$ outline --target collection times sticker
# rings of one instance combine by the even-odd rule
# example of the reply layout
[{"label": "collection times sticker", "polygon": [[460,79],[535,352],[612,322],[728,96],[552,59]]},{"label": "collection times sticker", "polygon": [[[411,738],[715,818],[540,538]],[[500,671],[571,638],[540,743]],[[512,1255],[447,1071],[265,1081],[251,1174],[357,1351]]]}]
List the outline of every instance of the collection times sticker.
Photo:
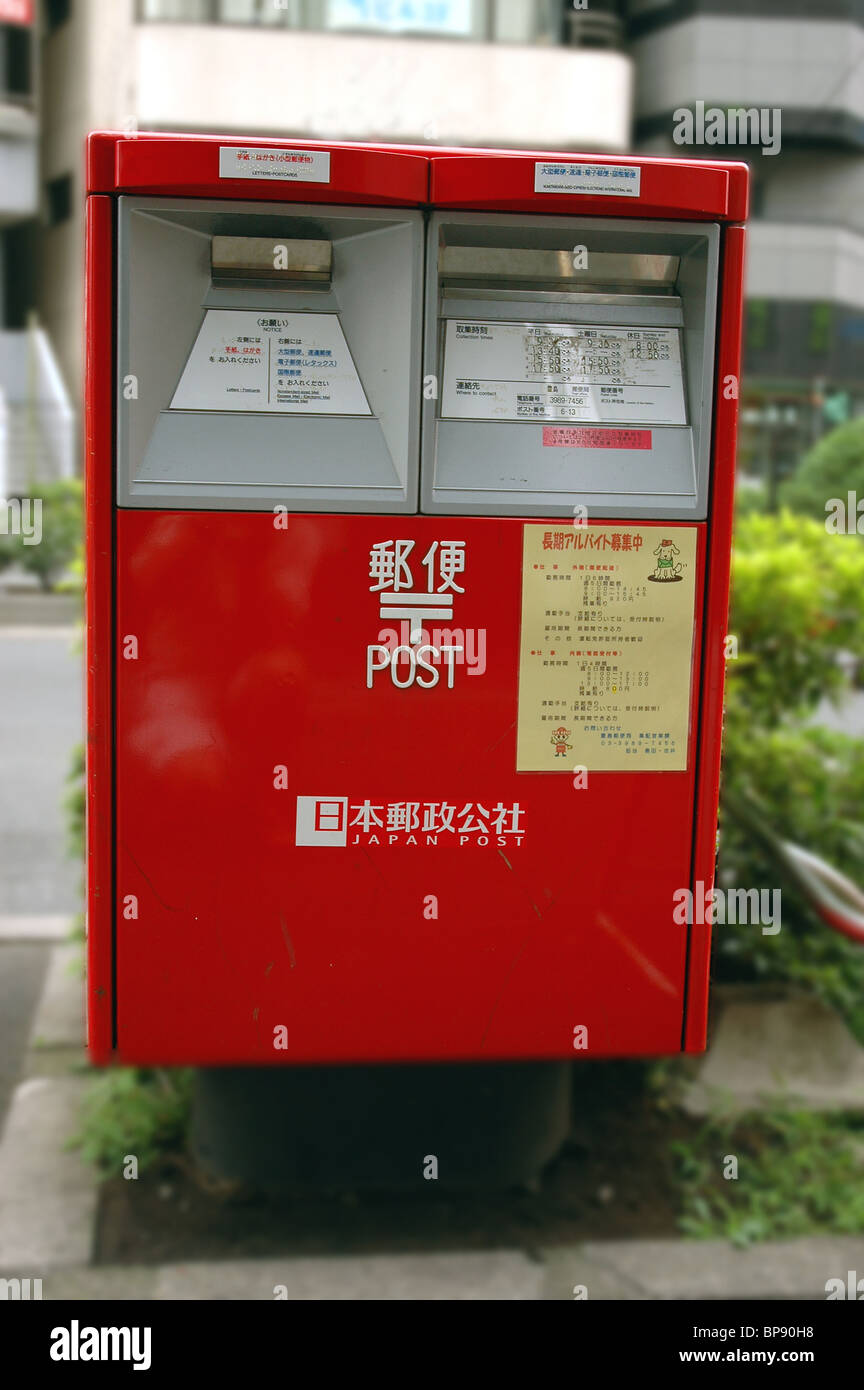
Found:
[{"label": "collection times sticker", "polygon": [[449,320],[446,324],[442,405],[444,418],[488,420],[684,425],[687,419],[678,329],[636,326],[553,324]]},{"label": "collection times sticker", "polygon": [[616,522],[600,525],[525,524],[523,535],[523,568],[518,717],[517,771],[570,771],[577,765],[600,771],[686,770],[694,628],[697,528],[686,526],[637,526]]}]

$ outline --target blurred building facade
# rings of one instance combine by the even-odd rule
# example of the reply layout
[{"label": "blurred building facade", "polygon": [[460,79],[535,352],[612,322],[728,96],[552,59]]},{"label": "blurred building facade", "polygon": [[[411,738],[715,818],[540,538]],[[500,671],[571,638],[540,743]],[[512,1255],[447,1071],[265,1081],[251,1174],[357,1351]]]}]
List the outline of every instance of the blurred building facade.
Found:
[{"label": "blurred building facade", "polygon": [[780,129],[779,152],[762,154],[756,147],[706,145],[699,151],[707,157],[746,158],[752,170],[752,199],[748,254],[744,392],[738,468],[767,478],[770,492],[822,433],[852,416],[864,414],[864,0],[676,0],[629,0],[628,43],[636,68],[634,146],[660,153],[691,154],[691,148],[673,143],[676,110],[740,108],[765,112],[768,128]]},{"label": "blurred building facade", "polygon": [[[359,0],[41,0],[41,227],[31,277],[39,320],[48,327],[69,390],[77,397],[81,381],[82,145],[87,129],[104,128],[466,144],[599,152],[636,148],[654,153],[748,159],[755,179],[750,245],[742,448],[743,469],[779,478],[827,427],[864,410],[864,145],[864,0],[669,0]],[[774,154],[738,144],[675,144],[676,114],[705,107],[781,111],[781,148]]]},{"label": "blurred building facade", "polygon": [[36,228],[40,209],[39,140],[40,95],[35,0],[0,0],[0,499],[28,492],[33,481],[70,475],[74,467],[74,418],[70,399],[49,338],[36,317],[35,256]]},{"label": "blurred building facade", "polygon": [[569,15],[560,0],[217,0],[65,0],[66,20],[44,33],[42,69],[45,92],[42,177],[46,184],[68,181],[71,214],[62,222],[44,227],[40,257],[40,311],[50,326],[67,381],[81,389],[82,145],[87,129],[102,128],[396,141],[620,150],[628,147],[631,129],[632,63],[622,50],[623,29],[612,4]]}]

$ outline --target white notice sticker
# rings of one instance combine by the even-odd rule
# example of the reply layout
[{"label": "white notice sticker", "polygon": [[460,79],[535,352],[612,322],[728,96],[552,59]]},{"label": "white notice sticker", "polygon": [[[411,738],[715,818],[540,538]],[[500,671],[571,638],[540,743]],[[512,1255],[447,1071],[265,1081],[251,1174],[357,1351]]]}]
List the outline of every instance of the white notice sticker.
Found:
[{"label": "white notice sticker", "polygon": [[219,178],[242,179],[265,179],[287,181],[302,181],[330,183],[330,153],[326,151],[251,147],[219,147]]},{"label": "white notice sticker", "polygon": [[336,314],[222,310],[207,310],[173,398],[170,409],[250,411],[319,414],[368,415],[372,413]]},{"label": "white notice sticker", "polygon": [[535,162],[534,192],[638,197],[640,192],[641,169],[637,166],[551,162]]},{"label": "white notice sticker", "polygon": [[554,422],[687,424],[678,329],[565,324],[515,323],[449,320],[446,326],[442,402],[442,416],[463,419]]}]

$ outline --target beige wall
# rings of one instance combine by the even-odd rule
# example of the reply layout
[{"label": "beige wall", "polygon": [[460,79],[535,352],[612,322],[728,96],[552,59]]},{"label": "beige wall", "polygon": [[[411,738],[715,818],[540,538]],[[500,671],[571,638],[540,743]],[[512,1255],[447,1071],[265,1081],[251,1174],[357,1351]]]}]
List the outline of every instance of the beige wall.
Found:
[{"label": "beige wall", "polygon": [[346,139],[427,140],[442,143],[518,145],[525,148],[624,150],[630,131],[631,63],[617,52],[573,48],[331,35],[211,26],[140,25],[136,46],[138,112],[146,128],[205,129],[281,134],[311,133]]},{"label": "beige wall", "polygon": [[667,112],[701,99],[708,104],[845,110],[861,117],[864,111],[864,32],[859,24],[821,17],[818,1],[810,6],[811,17],[703,15],[663,28],[633,42],[633,54],[638,66],[635,109],[640,117]]}]

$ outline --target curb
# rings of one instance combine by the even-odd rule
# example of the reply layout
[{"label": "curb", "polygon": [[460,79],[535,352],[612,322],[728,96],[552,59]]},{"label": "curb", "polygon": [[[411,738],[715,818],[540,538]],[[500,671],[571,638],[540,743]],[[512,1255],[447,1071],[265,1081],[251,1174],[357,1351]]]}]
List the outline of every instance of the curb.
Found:
[{"label": "curb", "polygon": [[41,1277],[56,1267],[87,1265],[91,1259],[97,1200],[97,1182],[78,1154],[63,1148],[79,1124],[79,1107],[88,1083],[84,1079],[66,1076],[61,1078],[35,1077],[20,1083],[13,1095],[0,1148],[0,1270],[4,1275]]},{"label": "curb", "polygon": [[[72,918],[68,916],[0,915],[0,944],[60,943],[68,940],[72,927]],[[80,1035],[75,1041],[80,1048]]]},{"label": "curb", "polygon": [[74,629],[81,617],[81,600],[77,594],[18,593],[8,590],[0,590],[0,627],[11,628],[22,626],[41,628],[61,628],[65,631]]},{"label": "curb", "polygon": [[[13,1093],[0,1146],[0,1270],[6,1277],[41,1277],[56,1268],[87,1265],[92,1257],[99,1184],[95,1172],[73,1151],[66,1149],[69,1137],[79,1129],[81,1102],[89,1084],[86,1077],[70,1074],[69,1064],[78,1065],[81,1059],[83,992],[81,978],[69,969],[79,952],[75,944],[53,945],[31,1030],[24,1067],[26,1074]],[[51,1055],[58,1060],[60,1075],[37,1075]],[[67,918],[17,920],[61,922],[67,931]]]}]

